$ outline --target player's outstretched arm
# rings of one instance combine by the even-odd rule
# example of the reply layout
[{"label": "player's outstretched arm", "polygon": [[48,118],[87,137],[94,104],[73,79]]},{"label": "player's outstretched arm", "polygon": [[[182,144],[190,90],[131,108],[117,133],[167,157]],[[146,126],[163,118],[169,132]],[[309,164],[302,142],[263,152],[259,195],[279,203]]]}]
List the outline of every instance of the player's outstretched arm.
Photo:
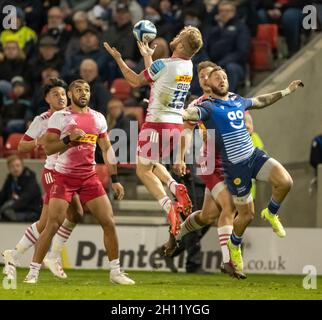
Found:
[{"label": "player's outstretched arm", "polygon": [[148,43],[146,42],[137,41],[137,44],[140,52],[144,60],[144,62],[145,68],[149,68],[152,65],[153,61],[152,56],[157,46],[156,44],[152,47],[154,48],[150,48]]},{"label": "player's outstretched arm", "polygon": [[294,80],[296,81],[292,81],[286,89],[279,91],[263,95],[258,96],[253,98],[251,98],[252,102],[252,106],[248,108],[249,110],[254,109],[261,109],[273,104],[285,96],[290,94],[295,91],[300,87],[304,87],[304,85],[301,80]]},{"label": "player's outstretched arm", "polygon": [[200,120],[200,116],[197,108],[195,107],[189,107],[183,111],[183,120],[186,121],[190,120],[193,121],[198,121]]},{"label": "player's outstretched arm", "polygon": [[118,182],[117,175],[117,159],[116,159],[114,151],[109,139],[108,136],[104,136],[106,137],[100,138],[98,139],[98,143],[102,151],[104,162],[108,167],[109,173],[111,177],[112,183],[112,188],[115,193],[118,200],[122,200],[124,196],[124,189],[122,185]]},{"label": "player's outstretched arm", "polygon": [[139,74],[135,73],[132,69],[129,68],[123,59],[119,51],[115,48],[111,48],[109,44],[106,42],[104,42],[104,46],[106,50],[114,59],[118,65],[124,77],[129,83],[132,87],[138,87],[149,84],[148,83],[148,82],[145,78],[143,72]]}]

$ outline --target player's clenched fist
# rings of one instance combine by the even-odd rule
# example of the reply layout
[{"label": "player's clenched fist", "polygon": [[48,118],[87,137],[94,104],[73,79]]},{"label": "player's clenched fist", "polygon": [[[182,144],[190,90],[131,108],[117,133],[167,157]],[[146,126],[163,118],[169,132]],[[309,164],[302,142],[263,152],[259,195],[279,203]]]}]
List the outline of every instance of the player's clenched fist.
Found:
[{"label": "player's clenched fist", "polygon": [[184,176],[186,173],[186,164],[183,162],[179,163],[181,164],[174,164],[172,168],[175,174],[179,176]]},{"label": "player's clenched fist", "polygon": [[123,185],[118,182],[116,183],[112,183],[112,188],[115,193],[117,201],[118,200],[122,200],[124,196],[124,190]]},{"label": "player's clenched fist", "polygon": [[289,92],[294,92],[296,90],[300,87],[304,87],[304,85],[302,81],[300,80],[295,80],[293,81],[289,84],[288,89],[291,91]]},{"label": "player's clenched fist", "polygon": [[84,136],[85,136],[86,133],[81,129],[75,128],[77,129],[73,129],[70,134],[70,139],[71,141],[75,141],[79,139]]}]

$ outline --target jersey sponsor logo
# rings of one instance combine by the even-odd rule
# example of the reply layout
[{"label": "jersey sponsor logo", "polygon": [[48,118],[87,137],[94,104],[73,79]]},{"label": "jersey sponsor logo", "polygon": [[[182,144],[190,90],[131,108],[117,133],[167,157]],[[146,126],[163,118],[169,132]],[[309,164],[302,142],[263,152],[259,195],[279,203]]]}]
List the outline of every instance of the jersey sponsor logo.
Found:
[{"label": "jersey sponsor logo", "polygon": [[233,183],[237,186],[241,184],[241,179],[239,178],[235,178],[233,181]]},{"label": "jersey sponsor logo", "polygon": [[[240,110],[236,111],[231,111],[227,113],[229,120],[231,120],[230,124],[233,128],[238,129],[242,129],[244,126],[244,113]],[[240,124],[238,125],[232,122],[236,120],[242,120]]]},{"label": "jersey sponsor logo", "polygon": [[96,144],[97,139],[97,135],[93,134],[84,134],[86,135],[82,137],[77,140],[77,141],[81,142],[86,143]]},{"label": "jersey sponsor logo", "polygon": [[186,83],[190,83],[192,80],[192,76],[190,75],[177,75],[176,78],[176,82]]}]

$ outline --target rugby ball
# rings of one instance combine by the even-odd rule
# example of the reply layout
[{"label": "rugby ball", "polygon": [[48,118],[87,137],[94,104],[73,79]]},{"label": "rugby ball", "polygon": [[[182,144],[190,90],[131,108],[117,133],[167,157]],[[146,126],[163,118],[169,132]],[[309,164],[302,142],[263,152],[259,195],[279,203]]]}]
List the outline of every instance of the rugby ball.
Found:
[{"label": "rugby ball", "polygon": [[138,41],[145,42],[149,42],[153,40],[156,37],[157,31],[155,26],[151,21],[147,20],[141,20],[135,24],[133,28],[133,32],[134,36]]}]

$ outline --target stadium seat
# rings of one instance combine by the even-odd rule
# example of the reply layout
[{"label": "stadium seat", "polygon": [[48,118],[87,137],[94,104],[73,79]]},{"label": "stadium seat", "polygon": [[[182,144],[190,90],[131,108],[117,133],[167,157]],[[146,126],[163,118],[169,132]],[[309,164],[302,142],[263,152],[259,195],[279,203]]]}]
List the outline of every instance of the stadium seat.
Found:
[{"label": "stadium seat", "polygon": [[3,146],[4,148],[3,143],[3,138],[4,137],[0,136],[0,157],[3,157]]},{"label": "stadium seat", "polygon": [[144,112],[143,107],[139,106],[131,106],[129,107],[125,107],[124,110],[125,115],[129,116],[129,117],[133,116],[138,122],[139,131],[144,121]]},{"label": "stadium seat", "polygon": [[[6,142],[4,149],[4,155],[5,157],[9,156],[13,154],[17,154],[18,152],[18,145],[20,141],[23,136],[23,134],[17,133],[12,133],[14,134],[10,134]],[[23,155],[24,158],[29,157],[31,156],[27,154],[28,155]]]},{"label": "stadium seat", "polygon": [[121,78],[116,78],[112,83],[110,91],[113,97],[118,99],[122,100],[122,101],[131,97],[132,95],[132,89],[128,82],[125,79]]},{"label": "stadium seat", "polygon": [[259,71],[270,70],[273,68],[273,58],[272,51],[270,45],[267,41],[252,39],[252,46],[250,60],[250,65],[251,69]]},{"label": "stadium seat", "polygon": [[257,27],[257,29],[256,40],[263,41],[267,41],[269,44],[271,49],[277,49],[278,43],[278,34],[279,36],[278,29],[278,25],[276,24],[259,24]]},{"label": "stadium seat", "polygon": [[109,176],[108,167],[104,164],[96,164],[96,167],[95,167],[97,175],[103,186],[106,191],[108,188],[109,180]]}]

